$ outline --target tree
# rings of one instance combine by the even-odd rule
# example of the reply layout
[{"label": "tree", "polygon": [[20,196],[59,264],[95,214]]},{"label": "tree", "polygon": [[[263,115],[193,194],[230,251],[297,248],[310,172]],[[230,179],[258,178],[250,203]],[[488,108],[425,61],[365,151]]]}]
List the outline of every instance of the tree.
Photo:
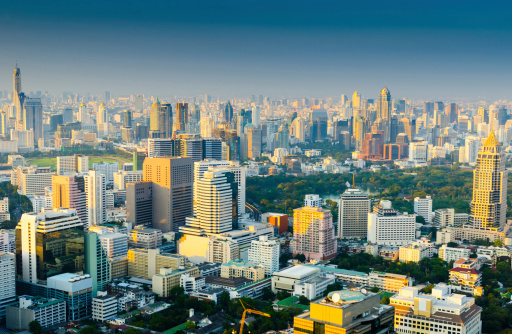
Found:
[{"label": "tree", "polygon": [[99,331],[96,327],[92,326],[88,326],[86,327],[81,329],[80,332],[82,334],[98,334],[99,332]]},{"label": "tree", "polygon": [[29,323],[29,331],[33,334],[42,334],[43,332],[43,330],[40,324],[37,320],[34,320]]},{"label": "tree", "polygon": [[389,296],[386,296],[386,295],[382,297],[380,301],[381,304],[384,304],[389,305],[390,301],[390,300]]},{"label": "tree", "polygon": [[174,286],[170,291],[169,296],[171,300],[175,301],[177,298],[179,296],[184,294],[184,288],[183,288],[179,286]]},{"label": "tree", "polygon": [[129,328],[122,333],[124,334],[141,334],[143,333],[139,330],[134,328]]},{"label": "tree", "polygon": [[303,263],[306,261],[306,256],[303,254],[297,254],[294,258]]},{"label": "tree", "polygon": [[188,329],[194,329],[196,328],[196,324],[192,321],[187,321],[185,324],[185,328]]},{"label": "tree", "polygon": [[376,293],[380,291],[378,287],[375,286],[371,288],[370,291],[374,293]]},{"label": "tree", "polygon": [[291,296],[291,294],[289,292],[285,291],[279,291],[277,294],[277,298],[278,300],[282,300],[287,298]]},{"label": "tree", "polygon": [[416,222],[419,223],[423,224],[423,226],[426,222],[424,218],[424,217],[417,215],[416,218]]},{"label": "tree", "polygon": [[446,245],[449,247],[455,247],[459,246],[459,244],[455,242],[450,242]]},{"label": "tree", "polygon": [[305,305],[309,305],[310,304],[310,300],[306,297],[302,295],[299,298],[299,304]]},{"label": "tree", "polygon": [[263,289],[262,299],[266,301],[273,301],[275,299],[275,295],[270,288],[267,288]]}]

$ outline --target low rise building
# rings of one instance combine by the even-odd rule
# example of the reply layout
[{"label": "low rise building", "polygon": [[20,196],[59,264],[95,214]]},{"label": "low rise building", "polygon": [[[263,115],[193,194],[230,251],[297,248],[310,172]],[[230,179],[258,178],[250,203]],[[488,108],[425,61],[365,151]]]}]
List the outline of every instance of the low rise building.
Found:
[{"label": "low rise building", "polygon": [[203,290],[205,287],[205,277],[199,274],[200,275],[192,275],[189,273],[185,273],[180,276],[180,287],[184,288],[184,293],[189,294],[195,291]]},{"label": "low rise building", "polygon": [[450,284],[461,286],[463,291],[473,292],[476,287],[481,286],[481,280],[482,276],[481,272],[473,268],[468,268],[459,267],[450,269],[449,273],[450,277]]},{"label": "low rise building", "polygon": [[37,320],[43,329],[62,323],[66,321],[66,303],[64,300],[60,299],[37,297],[24,295],[19,297],[19,301],[7,306],[6,311],[6,328],[13,330],[29,330],[29,323]]},{"label": "low rise building", "polygon": [[321,269],[316,267],[306,266],[297,265],[292,267],[287,268],[281,271],[275,272],[272,277],[272,291],[276,293],[280,291],[286,291],[290,293],[294,293],[296,285],[310,281],[314,278],[320,276],[321,272]]},{"label": "low rise building", "polygon": [[138,225],[133,228],[129,233],[128,243],[130,247],[133,247],[147,249],[153,249],[158,247],[162,245],[162,231],[158,229],[150,228],[146,227],[142,225]]},{"label": "low rise building", "polygon": [[265,278],[265,267],[262,265],[257,265],[251,261],[237,260],[232,260],[228,262],[221,265],[221,277],[226,278],[231,278],[244,277],[250,279],[255,282]]},{"label": "low rise building", "polygon": [[414,242],[407,245],[399,248],[399,258],[400,262],[415,262],[417,263],[424,258],[430,258],[433,256],[433,252],[434,244],[429,242],[425,240]]},{"label": "low rise building", "polygon": [[118,304],[117,297],[113,295],[108,295],[106,291],[98,291],[97,297],[93,298],[92,303],[92,319],[96,321],[103,322],[114,318],[117,314],[118,308]]},{"label": "low rise building", "polygon": [[310,303],[310,311],[294,317],[294,334],[326,333],[376,333],[391,325],[393,321],[393,314],[394,308],[388,305],[380,304],[380,295],[373,293],[363,292],[352,290],[343,290],[329,293],[326,298]]},{"label": "low rise building", "polygon": [[331,274],[323,274],[312,279],[306,282],[297,284],[295,285],[293,295],[298,296],[304,296],[311,300],[313,300],[323,295],[329,285],[334,284],[336,280],[335,276]]},{"label": "low rise building", "polygon": [[93,281],[89,274],[79,275],[68,273],[64,273],[47,278],[47,293],[48,297],[65,300],[66,304],[66,321],[75,321],[91,317],[91,311],[93,287]]},{"label": "low rise building", "polygon": [[369,274],[368,285],[370,287],[376,287],[384,291],[394,292],[398,292],[402,287],[412,286],[412,278],[405,275],[394,274],[374,271]]},{"label": "low rise building", "polygon": [[482,311],[475,303],[474,298],[459,294],[452,294],[449,287],[444,284],[439,284],[432,289],[432,294],[421,294],[418,287],[405,287],[399,290],[399,294],[390,298],[390,305],[395,306],[394,328],[399,333],[453,333],[476,334],[482,333],[481,315]]},{"label": "low rise building", "polygon": [[186,274],[193,275],[199,275],[199,268],[195,267],[180,269],[167,268],[163,267],[158,274],[153,275],[152,280],[152,286],[153,292],[157,294],[162,297],[168,297],[172,288],[179,286],[181,282],[180,280],[182,275]]},{"label": "low rise building", "polygon": [[159,273],[161,268],[168,268],[177,269],[184,266],[186,261],[186,257],[179,254],[161,253],[159,249],[130,249],[128,252],[128,276],[141,277],[147,279],[151,279],[155,274]]},{"label": "low rise building", "polygon": [[461,258],[469,258],[471,251],[470,249],[461,247],[449,247],[445,244],[440,247],[439,252],[439,258],[440,258],[447,262],[454,261],[456,261]]}]

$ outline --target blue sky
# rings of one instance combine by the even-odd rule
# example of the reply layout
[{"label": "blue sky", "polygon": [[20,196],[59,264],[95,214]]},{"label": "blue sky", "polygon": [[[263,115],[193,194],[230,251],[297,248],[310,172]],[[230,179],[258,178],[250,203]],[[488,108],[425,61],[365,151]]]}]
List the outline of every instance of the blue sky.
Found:
[{"label": "blue sky", "polygon": [[287,1],[198,1],[147,1],[137,0],[115,1],[19,1],[4,2],[0,9],[0,89],[12,90],[12,68],[17,60],[22,70],[23,90],[73,91],[83,93],[100,93],[106,90],[120,94],[140,93],[165,96],[210,94],[215,96],[236,97],[257,94],[274,97],[328,97],[359,90],[366,97],[375,97],[385,83],[393,96],[426,99],[448,99],[465,98],[511,99],[512,42],[511,4],[507,2],[447,1]]}]

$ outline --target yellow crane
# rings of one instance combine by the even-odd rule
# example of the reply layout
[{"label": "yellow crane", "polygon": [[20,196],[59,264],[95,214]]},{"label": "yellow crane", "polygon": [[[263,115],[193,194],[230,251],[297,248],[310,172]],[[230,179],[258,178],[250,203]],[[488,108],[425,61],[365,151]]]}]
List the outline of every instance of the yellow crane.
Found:
[{"label": "yellow crane", "polygon": [[250,305],[246,304],[245,306],[244,303],[241,299],[239,300],[244,310],[240,325],[240,330],[239,334],[243,334],[243,329],[245,321],[246,315],[248,313],[261,315],[267,317],[271,318],[270,314],[265,313],[251,308],[248,308]]}]

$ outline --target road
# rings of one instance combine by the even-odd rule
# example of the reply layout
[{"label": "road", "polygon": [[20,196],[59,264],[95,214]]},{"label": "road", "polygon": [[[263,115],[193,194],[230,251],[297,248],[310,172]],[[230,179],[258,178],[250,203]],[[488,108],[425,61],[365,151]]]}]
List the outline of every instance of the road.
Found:
[{"label": "road", "polygon": [[250,204],[246,202],[245,206],[247,210],[251,212],[253,219],[257,221],[260,221],[260,217],[261,215],[259,211],[255,206]]}]

